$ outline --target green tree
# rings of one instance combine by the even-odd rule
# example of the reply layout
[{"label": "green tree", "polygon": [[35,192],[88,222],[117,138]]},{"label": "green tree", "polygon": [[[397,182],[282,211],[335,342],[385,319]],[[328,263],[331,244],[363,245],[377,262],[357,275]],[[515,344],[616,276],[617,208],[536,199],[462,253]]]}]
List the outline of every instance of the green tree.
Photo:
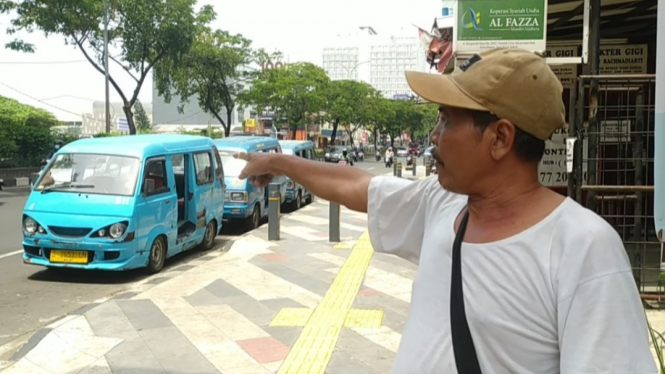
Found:
[{"label": "green tree", "polygon": [[39,166],[40,161],[53,148],[54,138],[50,128],[61,124],[51,113],[41,109],[19,103],[18,101],[0,96],[0,167],[34,167]]},{"label": "green tree", "polygon": [[134,106],[136,128],[138,132],[146,132],[151,130],[152,126],[151,122],[141,102],[137,100]]},{"label": "green tree", "polygon": [[326,102],[325,113],[322,117],[323,120],[331,124],[333,128],[331,138],[331,143],[334,144],[340,124],[348,132],[351,139],[354,132],[361,127],[369,125],[372,121],[372,119],[375,114],[372,107],[374,99],[379,95],[377,91],[367,83],[349,80],[337,80],[331,82],[326,86],[325,95]]},{"label": "green tree", "polygon": [[259,112],[268,109],[274,110],[275,115],[275,123],[287,123],[291,131],[295,132],[299,127],[313,121],[326,106],[326,88],[330,81],[324,70],[316,65],[305,62],[300,62],[287,65],[281,68],[268,69],[259,74],[253,82],[251,88],[239,95],[240,101],[245,105],[254,105]]},{"label": "green tree", "polygon": [[[198,36],[189,52],[184,59],[176,63],[165,62],[156,69],[154,77],[159,94],[164,97],[166,102],[171,102],[173,94],[180,96],[180,105],[178,109],[182,115],[184,104],[193,96],[197,97],[199,106],[206,112],[212,115],[222,124],[226,136],[229,136],[232,122],[232,114],[237,104],[236,100],[239,94],[245,90],[246,82],[250,75],[246,68],[253,60],[253,53],[250,48],[251,41],[238,34],[231,34],[227,31],[205,28]],[[223,110],[227,115],[222,115]]]},{"label": "green tree", "polygon": [[[189,50],[200,26],[213,20],[215,16],[212,6],[205,6],[197,13],[193,10],[197,0],[108,0],[109,12],[105,12],[102,0],[0,0],[0,12],[16,14],[16,18],[12,19],[8,33],[13,34],[20,30],[31,32],[39,30],[48,36],[54,34],[62,35],[67,43],[76,46],[92,66],[103,75],[106,73],[103,61],[104,41],[103,25],[107,14],[109,15],[109,59],[120,66],[136,82],[132,91],[123,90],[114,76],[109,73],[109,81],[123,101],[123,111],[126,116],[131,134],[136,134],[136,129],[132,108],[137,99],[146,78],[154,66],[165,60],[178,61]],[[7,48],[27,52],[35,52],[35,45],[16,39],[6,45]],[[115,50],[119,50],[118,54],[113,57]]]}]

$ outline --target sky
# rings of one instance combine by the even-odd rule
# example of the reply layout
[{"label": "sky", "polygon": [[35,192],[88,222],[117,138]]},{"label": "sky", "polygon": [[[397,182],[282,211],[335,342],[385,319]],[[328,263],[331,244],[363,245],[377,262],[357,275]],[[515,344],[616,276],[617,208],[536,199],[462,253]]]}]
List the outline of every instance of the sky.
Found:
[{"label": "sky", "polygon": [[[414,24],[428,31],[441,8],[441,0],[339,0],[332,2],[316,0],[283,0],[277,1],[261,0],[209,1],[199,1],[198,6],[205,4],[213,5],[219,17],[212,26],[243,35],[253,41],[253,46],[264,48],[269,51],[280,50],[287,56],[289,62],[304,61],[321,64],[323,46],[334,44],[339,34],[347,34],[363,26],[371,26],[381,35],[412,29],[417,34]],[[64,43],[62,36],[54,35],[47,38],[40,31],[31,34],[21,33],[17,36],[37,46],[34,55],[4,49],[4,44],[14,38],[5,33],[11,17],[3,14],[0,18],[0,95],[51,111],[62,121],[81,121],[81,114],[92,112],[92,102],[104,100],[104,76],[94,69],[85,59],[81,51]],[[136,85],[132,78],[110,61],[110,72],[127,95],[131,95]],[[139,101],[152,102],[152,79],[148,76],[139,95]],[[111,86],[110,95],[112,102],[120,101],[120,97]]]}]

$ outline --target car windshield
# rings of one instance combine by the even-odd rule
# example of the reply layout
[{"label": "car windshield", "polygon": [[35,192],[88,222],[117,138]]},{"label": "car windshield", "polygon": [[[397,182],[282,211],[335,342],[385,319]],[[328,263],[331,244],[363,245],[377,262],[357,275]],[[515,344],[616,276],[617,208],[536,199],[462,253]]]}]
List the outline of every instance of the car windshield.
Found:
[{"label": "car windshield", "polygon": [[283,154],[292,155],[294,155],[294,153],[292,149],[284,149],[283,147],[282,152]]},{"label": "car windshield", "polygon": [[220,156],[225,176],[230,177],[237,178],[246,165],[246,161],[241,159],[237,159],[233,157],[233,153],[226,152],[222,151],[219,151]]},{"label": "car windshield", "polygon": [[58,155],[48,168],[44,172],[44,176],[35,189],[44,192],[50,191],[67,192],[80,192],[97,194],[130,196],[134,195],[140,166],[140,160],[134,157],[122,156],[76,153],[65,153]]}]

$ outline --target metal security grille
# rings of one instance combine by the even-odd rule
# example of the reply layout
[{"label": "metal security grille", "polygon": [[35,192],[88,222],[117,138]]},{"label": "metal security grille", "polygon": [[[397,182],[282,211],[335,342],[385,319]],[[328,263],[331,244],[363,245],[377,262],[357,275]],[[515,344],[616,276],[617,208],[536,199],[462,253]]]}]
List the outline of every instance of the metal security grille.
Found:
[{"label": "metal security grille", "polygon": [[576,92],[571,92],[571,108],[575,108],[570,125],[570,134],[577,137],[572,177],[569,181],[569,195],[607,220],[617,231],[623,240],[637,285],[642,293],[660,292],[661,245],[655,233],[653,212],[654,182],[654,133],[655,75],[618,75],[579,76]]}]

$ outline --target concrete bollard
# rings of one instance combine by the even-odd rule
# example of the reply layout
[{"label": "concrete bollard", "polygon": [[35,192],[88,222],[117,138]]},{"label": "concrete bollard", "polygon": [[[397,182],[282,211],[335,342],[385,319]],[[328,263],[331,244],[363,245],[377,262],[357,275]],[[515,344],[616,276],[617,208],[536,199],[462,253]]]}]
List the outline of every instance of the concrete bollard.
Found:
[{"label": "concrete bollard", "polygon": [[399,162],[397,162],[396,165],[396,176],[400,178],[402,177],[402,164]]},{"label": "concrete bollard", "polygon": [[280,209],[281,201],[280,184],[276,183],[271,183],[269,186],[269,229],[268,227],[269,235],[269,240],[273,241],[276,240],[280,240]]},{"label": "concrete bollard", "polygon": [[416,176],[417,166],[417,160],[414,160],[412,166],[412,176]]},{"label": "concrete bollard", "polygon": [[393,162],[393,176],[397,176],[397,162]]},{"label": "concrete bollard", "polygon": [[341,216],[341,208],[339,204],[334,202],[330,202],[329,207],[329,242],[340,242],[341,240],[340,224]]},{"label": "concrete bollard", "polygon": [[425,166],[426,170],[425,171],[426,176],[429,176],[431,172],[431,162],[427,162]]}]

